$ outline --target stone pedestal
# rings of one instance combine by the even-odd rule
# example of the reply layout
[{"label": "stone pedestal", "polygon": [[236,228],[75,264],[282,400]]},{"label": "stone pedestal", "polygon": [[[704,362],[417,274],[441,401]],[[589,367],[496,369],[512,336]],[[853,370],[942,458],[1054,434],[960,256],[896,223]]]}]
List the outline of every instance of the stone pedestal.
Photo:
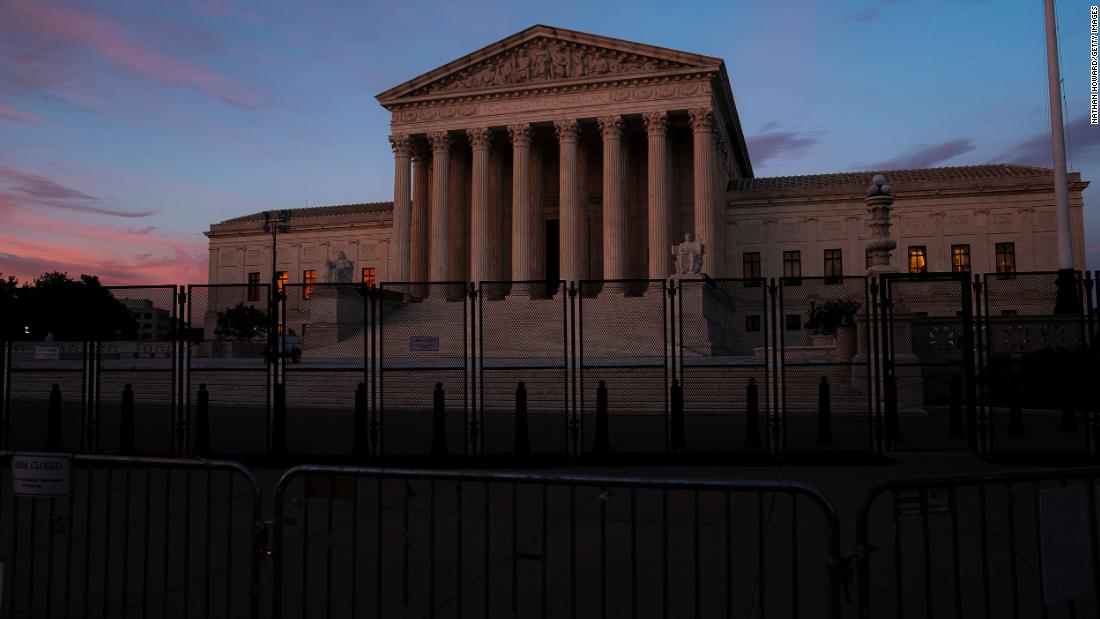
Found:
[{"label": "stone pedestal", "polygon": [[[308,324],[311,330],[325,330],[336,334],[337,341],[342,341],[362,331],[363,321],[364,300],[357,286],[318,286],[313,292],[310,299],[308,315],[298,317],[297,322]],[[310,342],[306,341],[304,345],[309,346]]]},{"label": "stone pedestal", "polygon": [[[684,356],[723,356],[735,354],[737,333],[736,314],[733,300],[716,287],[702,283],[691,282],[679,288],[679,305],[677,309],[684,324],[682,347]],[[696,278],[681,275],[671,278],[673,285],[679,280]]]}]

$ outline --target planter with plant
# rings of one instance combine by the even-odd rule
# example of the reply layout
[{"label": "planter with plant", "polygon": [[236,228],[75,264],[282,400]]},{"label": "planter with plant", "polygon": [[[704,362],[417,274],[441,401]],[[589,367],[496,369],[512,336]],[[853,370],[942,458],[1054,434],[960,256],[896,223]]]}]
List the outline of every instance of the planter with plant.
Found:
[{"label": "planter with plant", "polygon": [[[832,339],[835,351],[835,360],[839,362],[849,362],[856,354],[856,316],[861,306],[857,302],[849,300],[828,300],[820,303],[811,302],[810,308],[807,313],[805,328],[814,336],[820,336],[822,340]],[[812,338],[817,346],[817,338]]]}]

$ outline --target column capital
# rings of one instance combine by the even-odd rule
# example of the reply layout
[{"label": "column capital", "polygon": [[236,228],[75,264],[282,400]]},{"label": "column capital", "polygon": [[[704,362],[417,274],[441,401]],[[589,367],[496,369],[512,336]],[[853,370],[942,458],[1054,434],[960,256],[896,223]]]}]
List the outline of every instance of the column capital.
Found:
[{"label": "column capital", "polygon": [[554,121],[554,126],[555,132],[560,142],[569,141],[576,141],[580,134],[580,125],[578,120],[573,119],[567,120]]},{"label": "column capital", "polygon": [[708,108],[694,109],[689,111],[689,116],[694,133],[706,133],[713,132],[714,128],[714,114],[712,109]]},{"label": "column capital", "polygon": [[669,124],[669,119],[668,112],[664,111],[647,112],[642,115],[647,135],[666,134]]},{"label": "column capital", "polygon": [[521,145],[530,146],[532,138],[532,129],[529,123],[522,123],[518,124],[508,125],[507,130],[513,146],[519,146]]},{"label": "column capital", "polygon": [[623,120],[621,115],[601,116],[597,119],[601,133],[604,139],[621,139],[623,128]]},{"label": "column capital", "polygon": [[420,139],[410,139],[410,149],[411,157],[414,163],[426,163],[431,157],[431,149],[429,144],[426,140]]},{"label": "column capital", "polygon": [[389,141],[395,157],[410,157],[412,150],[412,143],[411,136],[407,135],[389,135]]},{"label": "column capital", "polygon": [[449,152],[451,139],[448,130],[432,131],[428,135],[428,139],[430,143],[433,154],[439,153],[442,154]]},{"label": "column capital", "polygon": [[491,146],[492,132],[488,127],[479,127],[465,130],[471,145],[472,149],[487,149]]}]

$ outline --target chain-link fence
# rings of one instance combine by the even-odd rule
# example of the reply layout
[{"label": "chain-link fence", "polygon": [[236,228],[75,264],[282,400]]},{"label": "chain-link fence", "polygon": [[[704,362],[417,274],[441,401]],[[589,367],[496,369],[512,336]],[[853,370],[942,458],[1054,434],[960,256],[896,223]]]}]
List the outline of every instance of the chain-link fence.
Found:
[{"label": "chain-link fence", "polygon": [[379,361],[382,455],[434,455],[438,457],[478,452],[480,436],[477,426],[471,424],[468,390],[471,374],[470,354],[471,348],[468,291],[466,283],[383,283],[379,329],[380,357]]}]

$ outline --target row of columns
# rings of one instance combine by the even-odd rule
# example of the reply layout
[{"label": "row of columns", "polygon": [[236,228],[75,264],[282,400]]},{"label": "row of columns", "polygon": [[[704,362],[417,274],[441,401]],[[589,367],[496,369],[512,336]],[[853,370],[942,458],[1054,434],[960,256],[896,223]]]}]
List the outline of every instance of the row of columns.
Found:
[{"label": "row of columns", "polygon": [[[430,150],[407,134],[390,136],[395,165],[392,281],[454,281],[468,263],[472,282],[492,279],[496,235],[505,233],[492,210],[490,170],[491,127],[466,129],[471,149],[470,176],[465,176],[465,160],[454,151],[449,131],[434,131],[426,135]],[[513,151],[511,181],[511,280],[528,281],[542,279],[543,233],[541,151],[532,147],[532,124],[525,123],[506,126]],[[693,134],[693,200],[696,238],[705,245],[704,272],[722,276],[721,258],[724,254],[723,187],[719,170],[712,110],[702,109],[689,111]],[[560,248],[560,277],[567,281],[584,280],[587,231],[583,182],[583,149],[579,148],[580,121],[572,119],[553,122],[559,144]],[[642,114],[647,137],[648,172],[648,277],[661,280],[670,274],[673,219],[668,111]],[[623,184],[625,172],[622,115],[598,117],[603,149],[603,279],[627,279],[630,240]],[[470,238],[469,247],[462,246],[465,238]]]}]

